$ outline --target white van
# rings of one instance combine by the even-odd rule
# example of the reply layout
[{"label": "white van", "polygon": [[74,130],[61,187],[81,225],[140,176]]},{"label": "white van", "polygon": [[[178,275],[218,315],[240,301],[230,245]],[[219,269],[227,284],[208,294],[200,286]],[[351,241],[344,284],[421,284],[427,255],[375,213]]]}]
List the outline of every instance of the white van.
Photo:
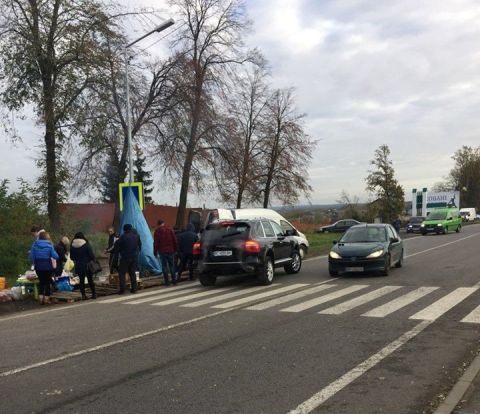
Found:
[{"label": "white van", "polygon": [[300,254],[303,259],[307,253],[309,247],[309,243],[305,235],[299,231],[287,220],[281,215],[277,212],[271,209],[261,208],[245,208],[243,209],[232,209],[231,211],[235,219],[246,219],[265,218],[270,219],[274,221],[281,226],[284,231],[290,231],[293,235],[295,239],[298,243],[300,247]]},{"label": "white van", "polygon": [[459,210],[460,215],[463,221],[474,221],[476,218],[476,209],[474,208],[463,208]]}]

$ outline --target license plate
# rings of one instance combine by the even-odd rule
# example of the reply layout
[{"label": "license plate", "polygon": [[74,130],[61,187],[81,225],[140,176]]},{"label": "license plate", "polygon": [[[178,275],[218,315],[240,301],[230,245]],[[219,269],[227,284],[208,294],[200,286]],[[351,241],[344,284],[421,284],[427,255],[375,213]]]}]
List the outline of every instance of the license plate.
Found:
[{"label": "license plate", "polygon": [[346,267],[345,271],[348,272],[362,272],[364,271],[364,267]]},{"label": "license plate", "polygon": [[226,250],[224,251],[214,251],[212,252],[213,256],[232,256],[232,251],[230,250]]}]

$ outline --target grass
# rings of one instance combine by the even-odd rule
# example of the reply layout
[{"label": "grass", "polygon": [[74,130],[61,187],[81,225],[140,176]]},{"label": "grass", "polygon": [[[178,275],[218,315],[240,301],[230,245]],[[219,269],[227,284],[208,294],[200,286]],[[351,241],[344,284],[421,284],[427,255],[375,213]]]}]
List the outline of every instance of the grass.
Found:
[{"label": "grass", "polygon": [[342,234],[336,233],[321,233],[307,232],[306,235],[310,245],[308,255],[311,256],[325,255],[329,252],[333,244],[334,239],[338,241],[341,238]]}]

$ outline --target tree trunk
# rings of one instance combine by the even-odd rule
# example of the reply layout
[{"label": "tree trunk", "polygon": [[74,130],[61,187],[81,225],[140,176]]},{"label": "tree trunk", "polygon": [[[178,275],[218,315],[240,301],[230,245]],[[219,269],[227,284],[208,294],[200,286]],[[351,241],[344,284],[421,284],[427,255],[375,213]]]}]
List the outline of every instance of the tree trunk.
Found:
[{"label": "tree trunk", "polygon": [[239,209],[241,208],[242,201],[243,195],[243,188],[239,188],[238,194],[237,197],[236,208]]},{"label": "tree trunk", "polygon": [[269,206],[269,200],[271,189],[272,179],[272,174],[270,173],[269,172],[265,186],[264,193],[263,209],[264,208],[268,208]]},{"label": "tree trunk", "polygon": [[179,202],[179,206],[177,212],[176,222],[176,226],[180,228],[184,225],[185,216],[187,200],[189,185],[190,175],[193,162],[193,152],[194,148],[192,146],[191,151],[188,147],[182,174],[182,182],[181,186]]},{"label": "tree trunk", "polygon": [[46,166],[47,190],[47,209],[52,232],[60,232],[60,216],[58,206],[58,187],[56,161],[56,148],[55,123],[54,106],[51,87],[45,87],[45,105],[44,109],[45,123]]}]

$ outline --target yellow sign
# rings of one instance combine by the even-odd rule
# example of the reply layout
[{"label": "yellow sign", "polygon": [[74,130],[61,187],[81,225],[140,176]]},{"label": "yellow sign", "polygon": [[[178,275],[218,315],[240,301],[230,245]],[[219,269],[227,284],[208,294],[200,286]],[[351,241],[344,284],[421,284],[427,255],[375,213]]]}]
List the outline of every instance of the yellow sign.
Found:
[{"label": "yellow sign", "polygon": [[119,205],[120,211],[123,211],[124,198],[126,197],[126,193],[130,187],[132,191],[139,204],[141,210],[145,209],[144,208],[144,203],[143,182],[128,182],[124,183],[119,183]]}]

